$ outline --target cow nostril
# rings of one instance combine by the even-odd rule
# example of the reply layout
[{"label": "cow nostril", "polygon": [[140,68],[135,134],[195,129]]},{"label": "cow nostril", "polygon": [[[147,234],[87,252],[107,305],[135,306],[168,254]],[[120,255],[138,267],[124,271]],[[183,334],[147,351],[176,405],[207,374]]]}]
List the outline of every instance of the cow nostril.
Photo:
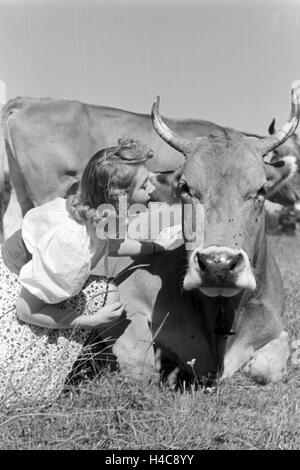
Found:
[{"label": "cow nostril", "polygon": [[199,264],[199,266],[202,271],[205,271],[207,266],[206,265],[203,261],[202,262],[201,256],[198,252],[197,254],[198,266]]},{"label": "cow nostril", "polygon": [[230,261],[229,266],[230,271],[236,270],[234,269],[239,265],[242,260],[243,259],[242,254],[239,254],[236,256]]},{"label": "cow nostril", "polygon": [[231,264],[229,269],[232,271],[235,269],[238,263],[238,261],[234,261],[233,264]]}]

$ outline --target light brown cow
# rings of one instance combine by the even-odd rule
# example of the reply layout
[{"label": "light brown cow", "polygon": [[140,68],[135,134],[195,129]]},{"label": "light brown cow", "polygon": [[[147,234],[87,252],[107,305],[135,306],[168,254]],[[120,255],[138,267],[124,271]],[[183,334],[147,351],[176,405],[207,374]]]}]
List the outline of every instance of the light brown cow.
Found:
[{"label": "light brown cow", "polygon": [[[122,369],[133,374],[155,367],[148,324],[155,338],[154,348],[160,348],[166,356],[175,362],[176,368],[191,376],[195,374],[199,379],[208,380],[218,376],[227,377],[242,368],[259,382],[264,383],[280,381],[284,375],[289,352],[287,332],[283,330],[284,294],[280,273],[266,238],[264,203],[267,192],[274,190],[276,182],[272,176],[273,167],[263,161],[264,155],[286,140],[296,129],[299,119],[300,82],[295,82],[293,88],[293,101],[291,118],[277,133],[264,139],[255,140],[231,129],[217,129],[207,136],[190,141],[179,136],[166,126],[159,114],[157,100],[153,108],[153,123],[158,134],[170,145],[182,152],[186,159],[182,168],[175,173],[173,180],[174,192],[179,195],[183,208],[188,204],[202,214],[202,224],[197,227],[200,242],[191,246],[188,237],[192,230],[192,220],[184,210],[183,220],[184,245],[152,259],[139,260],[140,267],[133,263],[128,270],[129,260],[118,260],[110,265],[111,273],[119,273],[123,266],[128,268],[116,279],[127,308],[127,320],[119,323],[123,333],[113,330],[111,338],[117,338],[112,347]],[[275,163],[285,179],[296,169],[288,157]]]}]

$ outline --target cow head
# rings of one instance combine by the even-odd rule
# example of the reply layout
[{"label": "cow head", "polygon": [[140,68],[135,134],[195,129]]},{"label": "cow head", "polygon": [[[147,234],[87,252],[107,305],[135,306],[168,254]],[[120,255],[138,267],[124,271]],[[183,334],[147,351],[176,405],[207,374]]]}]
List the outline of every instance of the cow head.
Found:
[{"label": "cow head", "polygon": [[[265,241],[264,210],[264,203],[267,193],[275,190],[279,178],[274,178],[274,170],[282,175],[281,181],[289,177],[295,166],[294,161],[289,158],[275,162],[276,167],[264,162],[263,157],[287,139],[296,129],[299,119],[300,82],[294,82],[292,89],[292,112],[289,121],[276,133],[263,139],[254,139],[232,129],[215,130],[208,136],[187,141],[172,132],[164,123],[159,113],[159,98],[153,103],[152,118],[155,130],[167,143],[185,155],[186,161],[182,168],[178,170],[174,183],[183,204],[183,231],[186,243],[188,256],[188,266],[184,279],[185,290],[198,289],[205,295],[230,297],[237,294],[243,289],[255,290],[257,282],[257,269]],[[196,230],[201,231],[200,244],[192,247],[187,242],[187,234],[193,232],[191,212],[184,209],[188,206],[193,208],[192,214],[202,212],[202,223]]]},{"label": "cow head", "polygon": [[[300,141],[298,136],[295,132],[290,138],[274,149],[272,159],[271,161],[277,161],[281,159],[286,156],[296,156],[298,165],[300,164]],[[268,129],[269,134],[272,135],[276,134],[277,131],[275,127],[275,119],[273,119]]]},{"label": "cow head", "polygon": [[[280,187],[276,194],[272,195],[270,199],[275,202],[288,206],[296,204],[300,209],[300,142],[299,138],[295,132],[294,134],[281,145],[276,148],[272,153],[271,163],[273,163],[288,157],[296,160],[297,164],[297,170],[293,178],[286,183],[280,186]],[[274,118],[270,125],[268,130],[270,135],[274,135],[276,133],[275,122]]]}]

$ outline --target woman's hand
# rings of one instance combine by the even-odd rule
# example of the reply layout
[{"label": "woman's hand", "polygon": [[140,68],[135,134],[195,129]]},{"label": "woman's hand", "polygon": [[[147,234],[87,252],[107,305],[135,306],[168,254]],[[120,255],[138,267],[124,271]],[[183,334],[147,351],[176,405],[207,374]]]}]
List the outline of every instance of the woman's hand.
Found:
[{"label": "woman's hand", "polygon": [[87,317],[85,317],[86,326],[87,326],[93,329],[104,327],[113,322],[117,321],[120,317],[126,305],[120,301],[118,301],[103,307],[99,309],[97,313]]},{"label": "woman's hand", "polygon": [[[169,227],[167,227],[161,231],[159,235],[154,241],[154,242],[156,246],[156,252],[163,251],[168,249],[177,242],[182,240],[183,236],[182,235],[182,228],[181,223],[180,225],[176,225]],[[157,250],[157,246],[161,247],[161,250]]]}]

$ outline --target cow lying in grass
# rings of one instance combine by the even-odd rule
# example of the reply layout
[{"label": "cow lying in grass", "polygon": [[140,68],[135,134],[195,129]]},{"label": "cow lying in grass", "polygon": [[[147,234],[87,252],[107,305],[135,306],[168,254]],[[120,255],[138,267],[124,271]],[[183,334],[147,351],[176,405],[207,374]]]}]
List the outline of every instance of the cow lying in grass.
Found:
[{"label": "cow lying in grass", "polygon": [[[266,239],[264,202],[267,195],[275,191],[278,178],[274,178],[274,169],[281,174],[281,183],[295,172],[295,162],[290,157],[280,160],[273,166],[264,162],[264,156],[288,138],[296,129],[299,119],[299,81],[293,85],[292,113],[288,122],[275,134],[264,139],[253,139],[231,129],[216,129],[207,136],[189,141],[177,135],[166,126],[159,114],[157,100],[153,107],[153,124],[158,134],[169,144],[185,155],[185,163],[172,175],[157,178],[157,190],[168,192],[170,199],[179,197],[183,210],[183,241],[177,248],[154,258],[139,259],[139,266],[132,260],[110,260],[110,274],[114,275],[127,308],[126,318],[111,330],[112,350],[123,372],[137,375],[148,374],[155,369],[155,350],[162,351],[161,362],[172,359],[174,370],[204,382],[220,377],[229,377],[241,368],[260,383],[279,382],[283,377],[289,352],[287,332],[283,330],[284,295],[281,275]],[[193,226],[198,214],[201,225]],[[184,211],[188,205],[193,211]]]}]

